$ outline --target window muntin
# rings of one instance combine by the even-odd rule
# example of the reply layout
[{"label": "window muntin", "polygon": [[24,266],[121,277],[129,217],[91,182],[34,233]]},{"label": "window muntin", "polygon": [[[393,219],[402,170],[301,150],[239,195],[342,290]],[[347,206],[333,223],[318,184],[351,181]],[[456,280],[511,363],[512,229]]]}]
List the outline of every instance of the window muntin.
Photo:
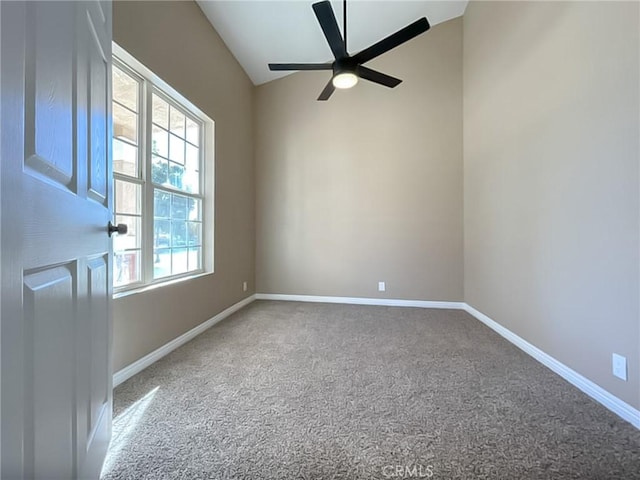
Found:
[{"label": "window muntin", "polygon": [[204,195],[204,141],[205,121],[195,114],[190,105],[179,101],[162,88],[114,57],[113,74],[113,117],[115,222],[128,224],[129,234],[114,239],[114,284],[116,292],[181,276],[202,273],[205,269],[205,242],[203,210],[207,208]]}]

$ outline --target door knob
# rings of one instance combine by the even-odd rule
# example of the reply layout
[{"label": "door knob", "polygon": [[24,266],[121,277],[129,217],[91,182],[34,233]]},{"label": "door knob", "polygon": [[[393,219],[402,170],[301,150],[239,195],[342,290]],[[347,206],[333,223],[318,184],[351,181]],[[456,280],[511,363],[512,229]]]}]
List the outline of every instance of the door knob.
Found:
[{"label": "door knob", "polygon": [[124,235],[128,233],[128,228],[126,224],[121,224],[113,225],[109,220],[108,227],[108,234],[110,238],[114,232],[120,235]]}]

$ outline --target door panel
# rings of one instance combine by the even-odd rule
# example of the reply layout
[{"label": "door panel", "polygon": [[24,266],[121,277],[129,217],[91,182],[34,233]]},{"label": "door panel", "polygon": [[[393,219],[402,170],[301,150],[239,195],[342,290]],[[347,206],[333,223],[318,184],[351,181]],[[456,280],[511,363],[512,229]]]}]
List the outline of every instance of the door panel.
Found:
[{"label": "door panel", "polygon": [[24,297],[25,325],[24,348],[26,364],[25,378],[31,381],[25,387],[27,391],[26,420],[33,420],[33,429],[28,429],[30,436],[25,443],[25,453],[30,457],[28,463],[33,463],[35,478],[44,478],[51,471],[56,478],[71,478],[73,471],[73,439],[72,424],[68,421],[73,415],[75,342],[73,334],[75,294],[74,265],[49,268],[36,273],[26,273],[24,284]]},{"label": "door panel", "polygon": [[27,24],[31,26],[27,36],[26,74],[25,75],[27,115],[25,129],[27,150],[25,163],[35,170],[65,185],[70,185],[73,175],[73,163],[72,108],[73,68],[73,49],[59,49],[59,43],[73,45],[73,29],[74,17],[69,15],[69,7],[65,8],[54,2],[39,3],[31,2],[27,4]]},{"label": "door panel", "polygon": [[[101,203],[105,202],[107,198],[107,166],[105,161],[107,146],[109,140],[107,127],[108,97],[108,92],[106,87],[108,83],[109,62],[100,43],[99,36],[94,25],[93,16],[89,15],[87,19],[89,35],[87,39],[89,47],[90,75],[90,137],[89,188],[90,196]],[[97,3],[97,11],[102,12]]]},{"label": "door panel", "polygon": [[112,248],[105,228],[111,216],[110,99],[111,3],[92,1],[82,2],[0,2],[2,74],[0,193],[0,275],[2,296],[0,306],[1,413],[0,432],[1,479],[34,478],[45,479],[98,478],[111,433],[111,274]]},{"label": "door panel", "polygon": [[88,427],[89,438],[93,437],[95,429],[98,425],[104,409],[108,407],[110,384],[102,373],[105,365],[109,360],[107,346],[103,339],[109,335],[108,324],[105,320],[107,313],[106,297],[108,289],[107,258],[99,257],[89,261],[87,270],[88,278],[88,294],[90,317],[92,321],[90,336],[91,340],[90,403],[90,421]]}]

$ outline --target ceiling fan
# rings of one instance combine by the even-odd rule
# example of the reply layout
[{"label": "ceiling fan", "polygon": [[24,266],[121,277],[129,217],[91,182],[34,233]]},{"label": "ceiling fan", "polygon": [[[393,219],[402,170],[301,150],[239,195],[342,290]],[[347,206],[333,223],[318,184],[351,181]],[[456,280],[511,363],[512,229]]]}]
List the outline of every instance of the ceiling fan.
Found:
[{"label": "ceiling fan", "polygon": [[333,62],[321,63],[269,63],[269,70],[276,71],[325,70],[333,70],[333,76],[319,96],[317,100],[322,101],[328,100],[336,88],[344,89],[353,87],[360,78],[391,88],[395,87],[403,81],[393,77],[366,67],[363,64],[427,31],[431,27],[425,16],[354,55],[350,56],[347,51],[347,29],[346,0],[344,0],[343,29],[344,39],[341,35],[338,24],[329,0],[312,4],[313,9],[335,59]]}]

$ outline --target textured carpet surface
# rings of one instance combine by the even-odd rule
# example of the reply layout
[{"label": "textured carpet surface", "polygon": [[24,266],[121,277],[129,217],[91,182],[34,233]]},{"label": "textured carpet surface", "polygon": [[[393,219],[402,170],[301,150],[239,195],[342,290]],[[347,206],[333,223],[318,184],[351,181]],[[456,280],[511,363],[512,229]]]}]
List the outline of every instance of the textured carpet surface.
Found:
[{"label": "textured carpet surface", "polygon": [[640,432],[595,402],[462,311],[256,301],[115,389],[114,438],[103,473],[103,479],[374,479],[405,478],[464,479],[640,479]]}]

